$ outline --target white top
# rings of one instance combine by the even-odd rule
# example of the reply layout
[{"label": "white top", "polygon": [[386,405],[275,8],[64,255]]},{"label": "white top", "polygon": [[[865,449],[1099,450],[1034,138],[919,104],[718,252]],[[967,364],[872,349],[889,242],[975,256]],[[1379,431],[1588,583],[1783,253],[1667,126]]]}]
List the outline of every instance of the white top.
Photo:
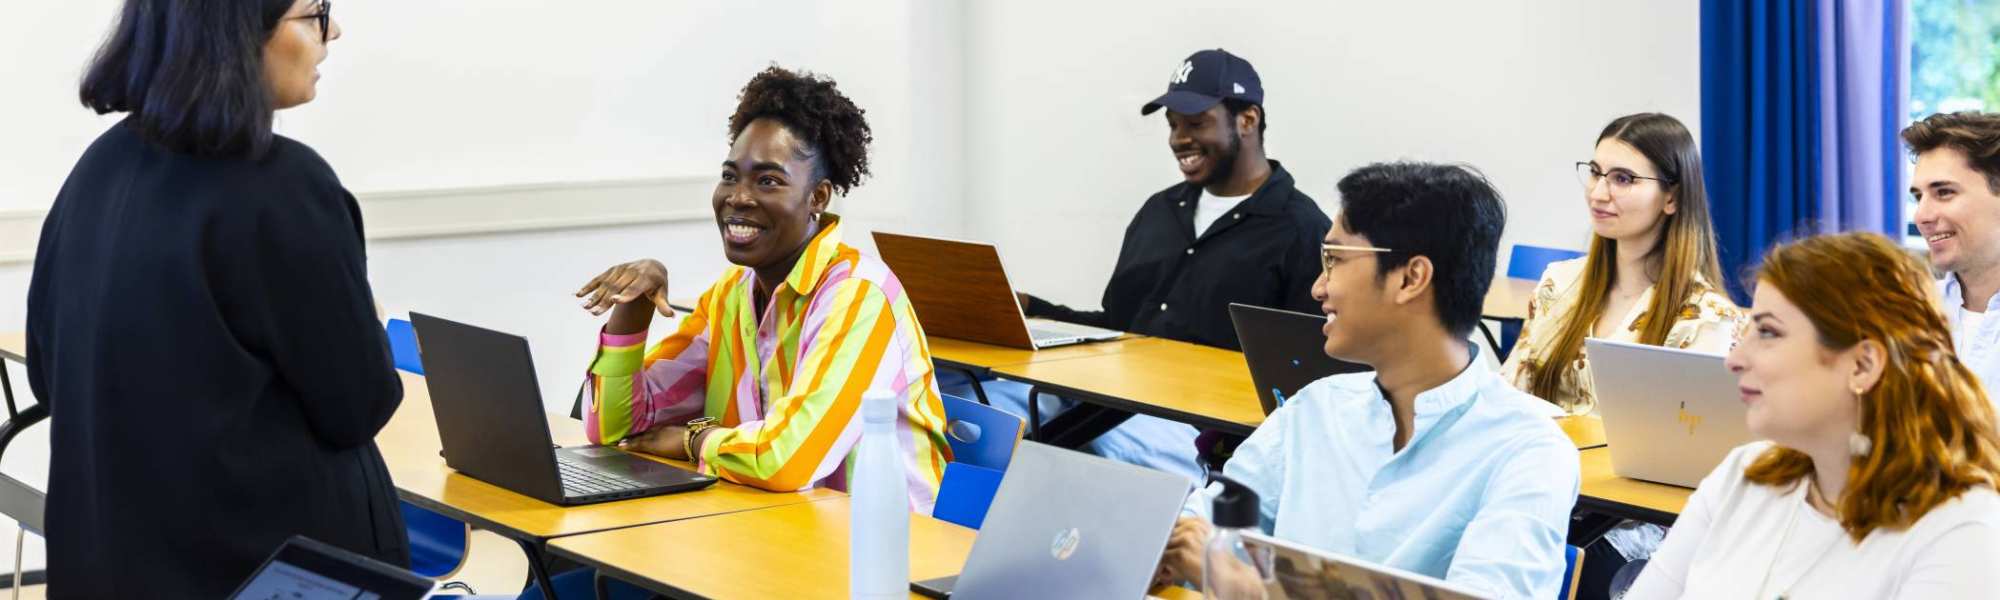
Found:
[{"label": "white top", "polygon": [[2000,326],[2000,321],[1987,317],[2000,307],[2000,294],[1988,299],[1984,312],[1973,312],[1964,308],[1965,302],[1963,287],[1959,283],[1956,274],[1948,274],[1939,284],[1944,300],[1944,311],[1949,321],[1955,352],[1959,358],[1988,387],[1989,399],[2000,404],[2000,396],[1994,395],[1991,382],[2000,381]]},{"label": "white top", "polygon": [[1232,197],[1216,196],[1203,189],[1197,202],[1197,208],[1193,222],[1193,231],[1197,238],[1207,231],[1212,224],[1219,220],[1252,195],[1248,194]]},{"label": "white top", "polygon": [[[1563,580],[1565,537],[1579,485],[1579,457],[1573,444],[1543,411],[1544,402],[1512,388],[1477,357],[1455,379],[1415,397],[1414,432],[1400,453],[1392,447],[1395,428],[1388,402],[1372,372],[1332,376],[1309,384],[1273,413],[1237,448],[1224,473],[1259,493],[1262,531],[1278,538],[1438,578],[1503,598],[1554,599]],[[1192,494],[1184,513],[1208,518],[1219,484]]]},{"label": "white top", "polygon": [[1624,600],[1756,598],[1852,598],[1891,599],[1993,598],[2000,593],[2000,495],[1989,488],[1976,488],[1935,508],[1906,530],[1875,529],[1857,546],[1835,521],[1807,505],[1804,482],[1781,488],[1747,482],[1741,474],[1772,443],[1756,442],[1735,449],[1694,492],[1660,549],[1654,555]]}]

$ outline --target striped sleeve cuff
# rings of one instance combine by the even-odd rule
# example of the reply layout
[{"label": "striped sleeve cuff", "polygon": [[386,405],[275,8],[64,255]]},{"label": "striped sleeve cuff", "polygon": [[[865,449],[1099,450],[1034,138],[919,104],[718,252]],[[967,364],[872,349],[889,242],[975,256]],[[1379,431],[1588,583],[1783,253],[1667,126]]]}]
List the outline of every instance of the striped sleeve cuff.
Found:
[{"label": "striped sleeve cuff", "polygon": [[598,356],[591,366],[591,372],[596,375],[612,377],[634,375],[639,369],[643,358],[646,333],[622,334],[613,334],[601,332]]}]

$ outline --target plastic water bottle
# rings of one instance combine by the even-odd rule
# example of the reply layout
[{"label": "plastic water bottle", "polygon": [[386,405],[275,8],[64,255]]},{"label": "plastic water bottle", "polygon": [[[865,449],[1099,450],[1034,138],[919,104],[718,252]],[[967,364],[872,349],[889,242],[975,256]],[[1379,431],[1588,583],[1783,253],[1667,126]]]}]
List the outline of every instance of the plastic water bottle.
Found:
[{"label": "plastic water bottle", "polygon": [[863,426],[850,478],[850,599],[905,599],[909,597],[908,552],[910,508],[896,429],[900,406],[897,396],[886,392],[873,391],[863,394],[861,411]]},{"label": "plastic water bottle", "polygon": [[1221,474],[1213,474],[1211,478],[1223,485],[1223,492],[1212,502],[1212,520],[1214,532],[1205,550],[1203,560],[1203,597],[1235,600],[1261,600],[1266,598],[1266,584],[1274,578],[1273,558],[1265,547],[1253,552],[1243,542],[1243,532],[1259,524],[1259,499],[1254,490]]}]

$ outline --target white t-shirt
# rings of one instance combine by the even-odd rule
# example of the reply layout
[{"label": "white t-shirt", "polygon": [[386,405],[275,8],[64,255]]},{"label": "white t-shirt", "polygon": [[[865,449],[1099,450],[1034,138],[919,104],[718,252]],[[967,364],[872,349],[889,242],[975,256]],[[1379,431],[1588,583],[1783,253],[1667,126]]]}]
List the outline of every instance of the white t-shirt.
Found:
[{"label": "white t-shirt", "polygon": [[1198,200],[1197,209],[1193,223],[1193,231],[1197,238],[1204,233],[1216,222],[1250,196],[1249,194],[1233,197],[1215,196],[1203,189]]},{"label": "white t-shirt", "polygon": [[1808,506],[1804,482],[1781,488],[1745,481],[1743,471],[1772,443],[1757,442],[1737,448],[1701,483],[1666,538],[1624,600],[1758,598],[1834,598],[1909,599],[1993,597],[2000,584],[2000,508],[2000,494],[1989,488],[1975,488],[1935,508],[1905,530],[1877,529],[1855,545],[1835,520]]}]

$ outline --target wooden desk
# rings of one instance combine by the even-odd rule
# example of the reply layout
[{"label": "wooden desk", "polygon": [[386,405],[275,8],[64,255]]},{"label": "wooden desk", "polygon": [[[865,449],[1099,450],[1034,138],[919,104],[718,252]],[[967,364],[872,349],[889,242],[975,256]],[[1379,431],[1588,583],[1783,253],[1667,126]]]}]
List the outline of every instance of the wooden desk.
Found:
[{"label": "wooden desk", "polygon": [[1558,424],[1579,450],[1603,447],[1606,443],[1601,417],[1590,415],[1575,415],[1555,419]]},{"label": "wooden desk", "polygon": [[1482,315],[1487,318],[1507,320],[1523,320],[1527,317],[1528,304],[1539,281],[1506,277],[1499,277],[1493,281],[1484,299]]},{"label": "wooden desk", "polygon": [[[415,504],[517,540],[538,541],[556,537],[839,497],[840,493],[822,489],[799,493],[775,493],[724,482],[699,491],[571,507],[555,506],[458,473],[445,465],[425,380],[420,376],[403,372],[404,402],[376,439],[402,498]],[[566,446],[586,444],[581,422],[561,416],[548,415],[554,442]]]},{"label": "wooden desk", "polygon": [[[668,596],[679,598],[845,598],[848,592],[849,502],[844,498],[557,539],[548,544],[552,553],[596,568],[606,574]],[[910,576],[914,581],[959,574],[976,536],[976,531],[925,516],[912,515],[910,526]]]},{"label": "wooden desk", "polygon": [[927,342],[933,361],[943,366],[971,371],[976,376],[986,376],[993,368],[1043,362],[1108,355],[1124,351],[1131,342],[1147,339],[1141,336],[1128,335],[1115,340],[1071,345],[1039,350],[1020,349],[942,337],[928,337]]},{"label": "wooden desk", "polygon": [[14,331],[12,332],[0,332],[0,359],[25,364],[26,360],[26,333],[22,331]]},{"label": "wooden desk", "polygon": [[1106,407],[1244,435],[1251,433],[1265,418],[1242,353],[1159,338],[1143,338],[1123,342],[1118,352],[1086,357],[1007,366],[992,369],[996,374],[1033,384],[1048,393]]},{"label": "wooden desk", "polygon": [[1594,448],[1580,451],[1581,471],[1581,492],[1577,505],[1578,509],[1600,514],[1632,519],[1670,526],[1684,507],[1693,489],[1623,478],[1613,474],[1608,448]]}]

